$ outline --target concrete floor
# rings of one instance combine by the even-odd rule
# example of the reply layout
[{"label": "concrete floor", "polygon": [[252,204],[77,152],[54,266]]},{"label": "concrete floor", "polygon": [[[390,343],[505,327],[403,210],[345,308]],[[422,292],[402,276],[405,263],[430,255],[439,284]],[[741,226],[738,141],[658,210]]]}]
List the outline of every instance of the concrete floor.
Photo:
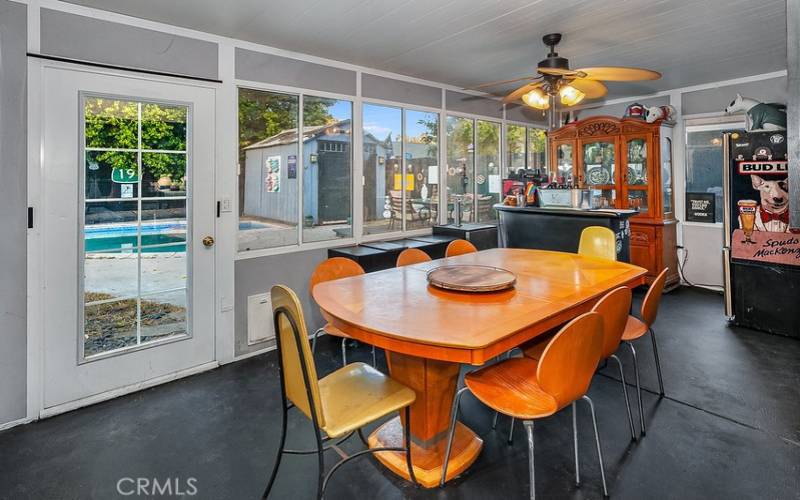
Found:
[{"label": "concrete floor", "polygon": [[[667,397],[660,400],[652,391],[645,394],[648,434],[636,444],[630,441],[619,384],[608,369],[595,377],[590,391],[597,408],[611,497],[621,499],[800,499],[800,341],[726,326],[720,295],[682,288],[665,296],[657,324]],[[209,372],[94,406],[0,433],[0,499],[99,499],[132,498],[120,495],[115,487],[121,478],[171,479],[187,493],[187,479],[196,478],[197,494],[183,498],[252,500],[260,496],[271,468],[279,433],[279,394],[275,354],[270,353]],[[462,402],[462,419],[482,436],[486,447],[470,471],[441,490],[415,490],[366,457],[348,465],[335,475],[326,498],[333,499],[451,499],[526,498],[528,485],[526,451],[522,427],[517,425],[514,445],[507,446],[508,419],[501,419],[496,431],[491,431],[491,412],[468,395]],[[601,488],[588,411],[579,414],[582,487],[572,485],[571,414],[569,410],[536,424],[536,479],[539,498],[601,498]],[[285,456],[272,498],[311,499],[315,490],[315,458]],[[321,375],[337,367],[340,360],[337,339],[322,339],[317,357]],[[293,448],[312,444],[309,424],[295,413],[290,421],[289,443]],[[638,344],[644,386],[657,387],[649,339]],[[350,351],[351,360],[369,361],[369,350],[363,346]],[[349,452],[361,448],[357,438],[344,445]],[[327,458],[331,464],[338,458],[331,452]]]}]

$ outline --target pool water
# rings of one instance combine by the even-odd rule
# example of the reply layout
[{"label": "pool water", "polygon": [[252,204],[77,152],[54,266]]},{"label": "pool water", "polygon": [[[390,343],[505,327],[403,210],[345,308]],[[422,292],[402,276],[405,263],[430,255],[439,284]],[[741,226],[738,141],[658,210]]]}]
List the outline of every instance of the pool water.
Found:
[{"label": "pool water", "polygon": [[[85,232],[85,252],[111,252],[131,250],[137,246],[137,235],[138,229],[137,225],[127,224],[121,225],[94,227],[86,227]],[[143,253],[168,252],[185,252],[186,226],[185,222],[166,223],[141,225],[141,244]],[[163,245],[165,246],[151,247],[154,245]]]}]

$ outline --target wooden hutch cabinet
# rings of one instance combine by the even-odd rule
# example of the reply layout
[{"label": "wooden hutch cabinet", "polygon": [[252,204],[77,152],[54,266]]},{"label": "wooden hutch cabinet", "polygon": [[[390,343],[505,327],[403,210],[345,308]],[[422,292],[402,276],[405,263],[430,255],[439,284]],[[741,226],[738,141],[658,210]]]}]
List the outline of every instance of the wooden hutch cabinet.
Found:
[{"label": "wooden hutch cabinet", "polygon": [[674,212],[672,150],[672,127],[659,121],[651,124],[639,119],[598,116],[571,123],[548,134],[550,170],[565,182],[592,190],[593,203],[604,207],[638,209],[640,213],[631,218],[631,262],[648,270],[648,282],[652,281],[664,267],[668,267],[667,286],[678,283],[676,221]]}]

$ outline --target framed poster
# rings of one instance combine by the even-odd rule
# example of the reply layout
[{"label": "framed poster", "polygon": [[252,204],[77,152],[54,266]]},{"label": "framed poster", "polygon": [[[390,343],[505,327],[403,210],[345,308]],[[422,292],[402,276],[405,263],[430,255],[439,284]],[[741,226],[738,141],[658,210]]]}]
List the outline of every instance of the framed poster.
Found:
[{"label": "framed poster", "polygon": [[266,192],[271,193],[276,193],[280,192],[281,156],[271,156],[266,159],[264,168],[265,172],[264,178]]},{"label": "framed poster", "polygon": [[715,193],[696,193],[686,192],[686,222],[694,222],[715,223]]}]

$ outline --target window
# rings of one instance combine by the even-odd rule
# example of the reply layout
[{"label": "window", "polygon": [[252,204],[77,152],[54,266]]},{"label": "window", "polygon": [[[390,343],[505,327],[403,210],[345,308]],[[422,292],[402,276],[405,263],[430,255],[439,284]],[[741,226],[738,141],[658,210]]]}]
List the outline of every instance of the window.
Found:
[{"label": "window", "polygon": [[[400,186],[402,165],[402,109],[368,104],[363,104],[363,203],[364,219],[363,234],[372,234],[402,230],[402,187]],[[395,177],[400,181],[395,190]]]},{"label": "window", "polygon": [[546,132],[544,129],[532,127],[528,127],[528,169],[540,169],[543,171],[547,171],[546,153],[547,149],[547,139]]},{"label": "window", "polygon": [[477,120],[477,155],[475,179],[475,203],[476,217],[469,219],[478,222],[489,222],[497,219],[496,211],[492,208],[494,204],[499,203],[502,189],[500,159],[501,144],[500,139],[501,124],[488,121]]},{"label": "window", "polygon": [[507,174],[515,174],[521,169],[526,169],[526,136],[527,130],[525,126],[508,124],[506,128],[506,158]]},{"label": "window", "polygon": [[405,229],[413,229],[427,227],[437,223],[438,219],[439,180],[438,141],[439,115],[436,113],[412,110],[405,110],[403,145],[403,156],[405,163],[404,192],[406,196],[405,212],[406,216],[406,224]]},{"label": "window", "polygon": [[728,124],[686,126],[686,193],[713,193],[715,197],[715,222],[722,222],[723,218],[723,144],[722,131],[737,128],[739,124]]},{"label": "window", "polygon": [[465,215],[461,220],[466,220],[466,213],[470,208],[471,200],[466,197],[469,193],[471,197],[472,189],[474,162],[473,131],[474,127],[472,119],[448,116],[446,120],[447,157],[446,184],[448,222],[454,222],[453,204],[460,200]]},{"label": "window", "polygon": [[348,101],[305,96],[303,107],[303,227],[302,238],[303,242],[313,242],[352,237],[352,184],[351,180],[352,164],[352,104]]},{"label": "window", "polygon": [[[343,100],[281,93],[241,88],[239,92],[239,218],[238,251],[249,251],[352,237],[352,102]],[[297,133],[301,118],[303,124],[302,147]],[[300,117],[301,98],[303,110]]]},{"label": "window", "polygon": [[167,338],[187,335],[187,228],[190,220],[187,213],[188,152],[187,148],[190,111],[187,106],[90,96],[83,96],[84,165],[83,270],[83,358],[114,350],[132,347]]}]

